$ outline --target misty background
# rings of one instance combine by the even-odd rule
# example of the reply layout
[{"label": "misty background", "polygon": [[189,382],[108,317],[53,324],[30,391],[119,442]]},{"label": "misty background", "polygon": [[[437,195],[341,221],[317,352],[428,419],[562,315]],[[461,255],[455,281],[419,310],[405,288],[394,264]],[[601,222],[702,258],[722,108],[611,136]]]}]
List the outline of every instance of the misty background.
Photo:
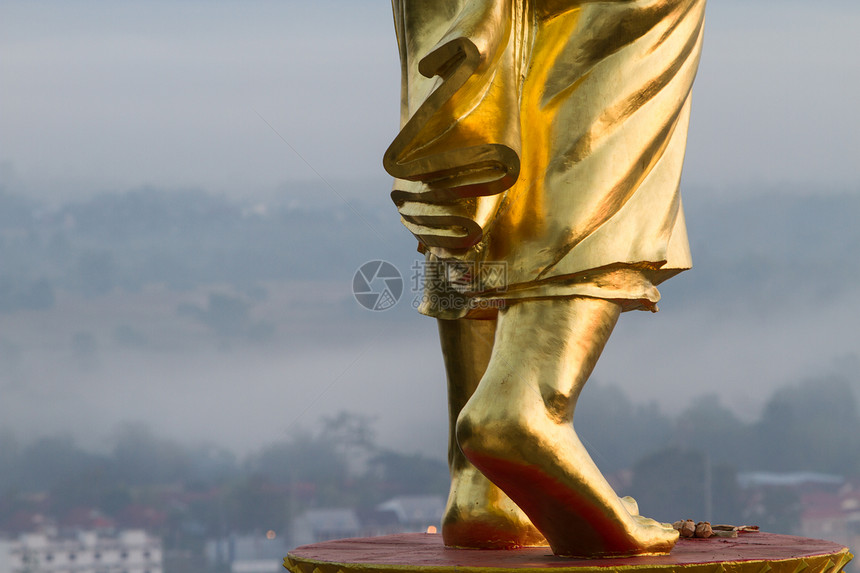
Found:
[{"label": "misty background", "polygon": [[[380,158],[399,127],[399,64],[388,2],[210,2],[183,0],[172,2],[3,2],[0,18],[0,432],[17,456],[62,435],[63,447],[84,457],[49,471],[67,475],[119,453],[136,436],[188,451],[220,452],[230,473],[259,468],[264,453],[302,437],[336,443],[325,430],[338,416],[371,432],[374,453],[385,452],[392,466],[429,464],[430,489],[444,491],[446,408],[444,375],[434,322],[411,309],[415,241],[399,223]],[[712,459],[745,470],[860,472],[858,442],[860,275],[860,7],[855,1],[710,0],[702,63],[697,80],[682,189],[695,268],[662,285],[661,312],[623,315],[580,401],[576,424],[599,466],[614,473],[644,461],[667,446],[706,451]],[[352,274],[366,260],[389,260],[401,270],[408,288],[395,309],[367,312],[351,296]],[[816,413],[818,441],[792,454],[769,447],[786,438],[780,420],[805,418],[800,403]],[[4,485],[39,488],[27,475]]]}]

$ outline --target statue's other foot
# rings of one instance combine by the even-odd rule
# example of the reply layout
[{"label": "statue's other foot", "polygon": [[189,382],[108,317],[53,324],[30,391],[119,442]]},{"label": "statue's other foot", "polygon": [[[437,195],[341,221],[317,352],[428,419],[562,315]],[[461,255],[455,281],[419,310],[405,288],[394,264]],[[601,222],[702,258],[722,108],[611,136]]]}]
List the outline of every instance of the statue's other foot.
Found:
[{"label": "statue's other foot", "polygon": [[442,522],[442,534],[445,545],[453,547],[485,549],[510,549],[526,546],[548,546],[544,537],[534,526],[522,510],[506,495],[475,468],[470,463],[468,467],[458,470],[452,478],[451,488],[445,513]]}]

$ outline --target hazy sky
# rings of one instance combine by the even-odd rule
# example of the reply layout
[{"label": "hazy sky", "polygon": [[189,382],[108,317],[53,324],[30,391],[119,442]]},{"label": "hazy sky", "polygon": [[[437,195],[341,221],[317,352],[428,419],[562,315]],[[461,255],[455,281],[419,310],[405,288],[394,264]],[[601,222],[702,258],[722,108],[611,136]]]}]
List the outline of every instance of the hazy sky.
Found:
[{"label": "hazy sky", "polygon": [[[348,181],[377,179],[387,187],[380,157],[397,130],[399,71],[389,2],[382,0],[299,2],[295,0],[227,2],[223,1],[29,2],[6,0],[0,10],[0,181],[10,189],[56,196],[74,191],[119,190],[137,186],[196,187],[235,194],[276,189],[286,181],[318,177],[265,123],[269,122],[322,176],[337,181],[344,195],[352,191]],[[860,182],[860,30],[860,3],[854,1],[710,0],[705,48],[696,90],[686,173],[686,183],[728,191],[786,184],[813,189],[856,188]]]}]

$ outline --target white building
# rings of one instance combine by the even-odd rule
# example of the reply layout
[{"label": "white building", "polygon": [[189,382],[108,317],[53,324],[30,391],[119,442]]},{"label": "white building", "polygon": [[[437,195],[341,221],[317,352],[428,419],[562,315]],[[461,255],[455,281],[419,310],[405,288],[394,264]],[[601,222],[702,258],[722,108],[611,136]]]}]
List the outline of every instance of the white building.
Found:
[{"label": "white building", "polygon": [[162,573],[162,554],[161,541],[139,530],[127,530],[114,537],[100,536],[93,532],[80,532],[75,538],[62,538],[39,533],[21,535],[18,540],[6,543],[6,559],[0,558],[1,573]]},{"label": "white building", "polygon": [[6,539],[0,539],[0,573],[11,573],[11,568],[12,564],[11,559],[11,551],[14,543]]}]

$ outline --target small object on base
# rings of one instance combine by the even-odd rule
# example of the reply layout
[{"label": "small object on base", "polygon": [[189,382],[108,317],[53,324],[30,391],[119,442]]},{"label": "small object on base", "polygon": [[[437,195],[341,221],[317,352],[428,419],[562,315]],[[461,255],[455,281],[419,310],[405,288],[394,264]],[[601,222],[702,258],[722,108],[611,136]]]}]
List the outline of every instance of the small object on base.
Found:
[{"label": "small object on base", "polygon": [[793,573],[800,571],[839,573],[853,557],[846,547],[831,542],[792,536],[763,533],[752,535],[743,534],[734,539],[715,537],[707,539],[680,539],[670,554],[621,558],[585,559],[566,558],[553,555],[548,547],[533,547],[514,550],[482,550],[445,548],[440,535],[417,533],[330,541],[299,547],[291,551],[284,561],[284,566],[293,573],[367,573],[377,571],[389,573],[504,573],[537,570],[547,573],[613,573],[622,569],[627,573],[716,573],[729,571],[733,573]]},{"label": "small object on base", "polygon": [[673,523],[673,528],[678,531],[681,538],[691,538],[695,536],[696,528],[695,523],[691,520],[680,520]]},{"label": "small object on base", "polygon": [[695,523],[690,519],[677,521],[672,524],[673,529],[679,532],[680,538],[697,538],[706,539],[715,536],[725,538],[733,538],[737,537],[739,531],[750,532],[759,532],[759,526],[744,526],[718,525],[712,526],[710,522],[706,521],[702,521]]},{"label": "small object on base", "polygon": [[714,533],[709,522],[698,522],[695,527],[695,538],[702,538],[706,539],[712,537]]},{"label": "small object on base", "polygon": [[724,538],[738,538],[738,530],[713,530],[713,536]]},{"label": "small object on base", "polygon": [[737,538],[739,532],[750,533],[757,533],[761,530],[758,525],[746,525],[738,526],[723,524],[716,525],[712,525],[712,531],[714,536],[726,538]]}]

